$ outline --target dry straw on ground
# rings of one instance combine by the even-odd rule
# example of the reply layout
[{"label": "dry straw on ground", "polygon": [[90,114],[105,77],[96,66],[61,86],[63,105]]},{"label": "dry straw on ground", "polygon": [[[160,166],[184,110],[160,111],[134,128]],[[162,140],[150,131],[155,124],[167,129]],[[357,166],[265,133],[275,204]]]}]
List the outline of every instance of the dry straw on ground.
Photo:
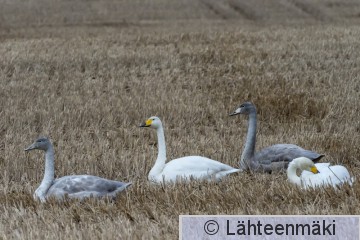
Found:
[{"label": "dry straw on ground", "polygon": [[[354,1],[259,1],[184,1],[70,1],[4,1],[0,10],[0,103],[0,239],[176,239],[178,235],[178,215],[183,214],[359,214],[360,185],[356,182],[353,188],[345,187],[338,191],[329,188],[304,192],[288,183],[284,174],[236,174],[219,183],[195,183],[170,187],[151,186],[147,181],[147,174],[156,159],[156,132],[136,127],[144,120],[153,115],[159,115],[164,123],[169,159],[189,155],[203,155],[236,167],[244,142],[247,120],[242,116],[230,118],[226,115],[245,100],[251,100],[258,106],[259,122],[257,149],[276,143],[293,143],[326,155],[323,161],[343,164],[349,168],[353,175],[358,176],[360,151],[359,90],[360,29],[357,25],[359,16],[360,4]],[[23,149],[39,135],[48,135],[54,142],[56,154],[56,175],[89,174],[125,181],[133,181],[134,185],[114,202],[90,200],[40,204],[32,200],[32,194],[42,178],[44,162],[42,152],[26,154]]]}]

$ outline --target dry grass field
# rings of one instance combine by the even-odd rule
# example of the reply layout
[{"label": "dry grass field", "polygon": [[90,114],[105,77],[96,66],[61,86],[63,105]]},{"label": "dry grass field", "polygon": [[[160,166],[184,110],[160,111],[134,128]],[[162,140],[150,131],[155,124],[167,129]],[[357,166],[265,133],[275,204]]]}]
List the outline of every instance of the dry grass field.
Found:
[{"label": "dry grass field", "polygon": [[[197,0],[156,0],[150,1],[134,0],[76,0],[0,0],[0,214],[0,239],[178,239],[178,215],[186,214],[360,214],[360,183],[355,183],[352,189],[348,186],[336,191],[332,188],[304,191],[287,183],[286,174],[235,174],[219,183],[205,183],[197,182],[172,186],[155,186],[148,183],[147,175],[155,161],[157,153],[156,134],[153,129],[142,129],[137,126],[153,114],[159,116],[164,122],[168,159],[189,155],[202,155],[236,167],[243,147],[248,120],[243,116],[227,117],[241,103],[249,99],[258,106],[257,150],[275,143],[292,143],[327,155],[322,161],[345,165],[359,180],[360,170],[360,104],[360,2],[347,0]],[[41,151],[26,153],[22,150],[41,135],[49,136],[55,145],[56,175],[89,174],[133,183],[126,193],[119,195],[116,201],[96,200],[38,203],[31,196],[43,177],[44,157]]]}]

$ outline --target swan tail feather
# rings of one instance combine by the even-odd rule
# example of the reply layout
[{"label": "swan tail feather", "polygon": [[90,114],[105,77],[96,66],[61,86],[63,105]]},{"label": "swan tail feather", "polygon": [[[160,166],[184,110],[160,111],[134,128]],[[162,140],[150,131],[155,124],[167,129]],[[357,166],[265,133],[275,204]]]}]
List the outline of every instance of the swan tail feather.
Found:
[{"label": "swan tail feather", "polygon": [[318,163],[325,155],[322,154],[320,155],[316,158],[315,158],[311,160],[315,163]]},{"label": "swan tail feather", "polygon": [[132,185],[132,182],[128,182],[130,183],[124,183],[124,185],[118,188],[114,191],[108,194],[108,197],[113,198],[113,199],[121,192],[125,191],[128,187]]}]

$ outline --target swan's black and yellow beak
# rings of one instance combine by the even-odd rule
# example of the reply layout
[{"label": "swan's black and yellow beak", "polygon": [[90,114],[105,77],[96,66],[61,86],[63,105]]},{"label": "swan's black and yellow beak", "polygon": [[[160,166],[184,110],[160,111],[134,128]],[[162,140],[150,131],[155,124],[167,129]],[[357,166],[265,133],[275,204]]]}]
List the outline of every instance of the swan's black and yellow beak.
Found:
[{"label": "swan's black and yellow beak", "polygon": [[310,169],[312,173],[317,174],[319,173],[318,168],[317,170],[316,166],[312,166],[314,167],[310,167],[312,168]]},{"label": "swan's black and yellow beak", "polygon": [[154,120],[149,119],[147,120],[140,125],[139,127],[150,127],[153,121]]}]

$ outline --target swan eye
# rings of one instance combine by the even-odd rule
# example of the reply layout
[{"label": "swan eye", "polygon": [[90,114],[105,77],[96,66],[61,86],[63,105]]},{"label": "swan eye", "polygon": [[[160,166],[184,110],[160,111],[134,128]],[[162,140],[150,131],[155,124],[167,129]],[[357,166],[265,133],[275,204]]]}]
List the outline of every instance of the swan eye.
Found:
[{"label": "swan eye", "polygon": [[244,106],[245,105],[241,105],[240,108],[243,108]]}]

